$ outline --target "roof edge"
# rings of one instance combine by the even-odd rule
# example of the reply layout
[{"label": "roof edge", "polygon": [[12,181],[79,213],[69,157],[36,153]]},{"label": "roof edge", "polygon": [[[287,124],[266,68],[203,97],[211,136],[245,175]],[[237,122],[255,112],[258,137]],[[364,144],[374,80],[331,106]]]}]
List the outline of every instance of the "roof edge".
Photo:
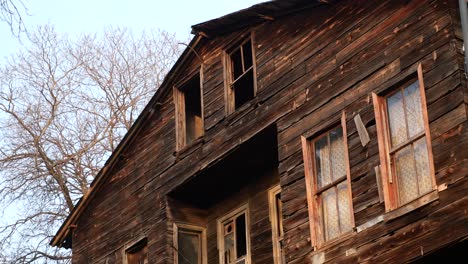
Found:
[{"label": "roof edge", "polygon": [[192,34],[198,34],[210,37],[226,34],[246,27],[262,23],[266,21],[272,21],[278,18],[301,11],[302,10],[326,4],[331,4],[338,0],[290,0],[286,1],[274,0],[269,0],[271,1],[262,2],[240,10],[200,23],[191,26],[192,30]]}]

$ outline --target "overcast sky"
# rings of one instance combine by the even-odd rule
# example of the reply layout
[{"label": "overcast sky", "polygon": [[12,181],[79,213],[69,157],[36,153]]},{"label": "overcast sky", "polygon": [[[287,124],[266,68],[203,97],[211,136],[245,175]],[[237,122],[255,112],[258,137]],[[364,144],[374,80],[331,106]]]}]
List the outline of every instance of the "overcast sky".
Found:
[{"label": "overcast sky", "polygon": [[[163,1],[157,0],[22,0],[28,9],[29,16],[24,16],[25,23],[28,30],[34,29],[37,25],[49,24],[54,25],[58,33],[66,33],[71,37],[86,32],[100,32],[107,26],[124,26],[130,28],[136,35],[142,31],[157,28],[176,33],[179,39],[184,40],[189,39],[190,26],[208,20],[248,7],[267,0],[167,0]],[[4,23],[0,23],[0,63],[4,62],[6,56],[20,50],[22,44],[11,34],[8,26]]]}]

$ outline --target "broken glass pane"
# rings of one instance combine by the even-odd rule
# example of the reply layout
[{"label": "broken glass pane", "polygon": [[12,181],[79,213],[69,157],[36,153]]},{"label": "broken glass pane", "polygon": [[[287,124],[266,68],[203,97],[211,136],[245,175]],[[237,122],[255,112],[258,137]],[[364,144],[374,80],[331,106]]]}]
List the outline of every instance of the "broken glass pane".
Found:
[{"label": "broken glass pane", "polygon": [[224,249],[225,263],[231,263],[235,260],[234,239],[234,230],[233,223],[231,220],[230,222],[224,225]]},{"label": "broken glass pane", "polygon": [[330,156],[330,149],[328,145],[328,136],[325,136],[315,142],[315,160],[317,179],[317,183],[319,188],[324,186],[332,182],[330,170],[330,164],[329,160]]}]

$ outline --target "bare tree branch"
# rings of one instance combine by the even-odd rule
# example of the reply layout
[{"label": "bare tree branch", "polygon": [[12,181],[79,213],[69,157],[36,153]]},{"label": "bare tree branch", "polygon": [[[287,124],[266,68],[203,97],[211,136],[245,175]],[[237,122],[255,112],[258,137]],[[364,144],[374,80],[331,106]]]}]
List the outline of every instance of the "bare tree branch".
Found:
[{"label": "bare tree branch", "polygon": [[136,38],[127,29],[109,28],[101,36],[86,34],[71,42],[63,36],[57,34],[52,26],[42,26],[29,36],[31,43],[25,51],[16,55],[9,63],[0,69],[0,205],[18,208],[16,213],[0,219],[9,219],[0,223],[0,261],[4,258],[10,263],[69,263],[71,252],[49,247],[48,242],[80,197],[87,192],[90,183],[158,87],[180,52],[175,37],[165,32],[154,31]]},{"label": "bare tree branch", "polygon": [[0,0],[0,20],[8,25],[12,34],[17,37],[19,37],[20,33],[26,30],[24,23],[23,16],[27,14],[27,9],[22,0]]}]

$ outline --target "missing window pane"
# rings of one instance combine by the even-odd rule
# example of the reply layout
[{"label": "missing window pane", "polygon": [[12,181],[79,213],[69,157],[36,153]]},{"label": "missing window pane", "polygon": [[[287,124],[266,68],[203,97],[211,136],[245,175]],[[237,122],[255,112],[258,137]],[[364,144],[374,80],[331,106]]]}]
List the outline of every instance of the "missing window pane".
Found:
[{"label": "missing window pane", "polygon": [[204,130],[203,127],[203,116],[201,84],[200,74],[197,73],[182,85],[175,90],[175,102],[177,115],[178,145],[179,149],[195,140],[203,135]]},{"label": "missing window pane", "polygon": [[253,99],[254,95],[253,78],[253,71],[251,70],[248,72],[238,80],[237,81],[233,86],[234,91],[235,107],[236,109],[243,105],[252,99]]},{"label": "missing window pane", "polygon": [[236,218],[236,240],[237,252],[236,257],[239,258],[246,255],[247,251],[246,236],[246,223],[245,214],[242,214]]}]

